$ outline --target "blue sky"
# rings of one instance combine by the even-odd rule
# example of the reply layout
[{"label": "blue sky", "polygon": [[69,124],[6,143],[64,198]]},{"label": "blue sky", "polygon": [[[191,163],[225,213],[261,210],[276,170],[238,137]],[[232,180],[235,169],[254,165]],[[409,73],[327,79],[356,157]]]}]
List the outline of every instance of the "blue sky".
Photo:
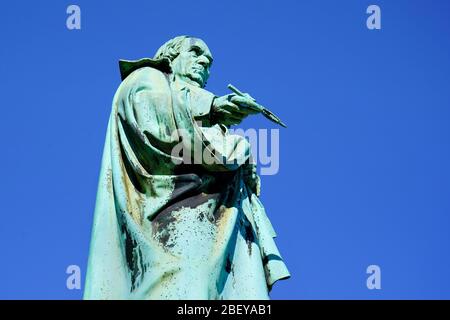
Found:
[{"label": "blue sky", "polygon": [[[117,60],[152,56],[161,44],[176,35],[188,34],[203,38],[208,44],[215,59],[207,89],[219,95],[226,94],[229,81],[256,97],[284,120],[290,128],[280,131],[280,171],[276,176],[262,176],[262,200],[278,234],[277,243],[293,277],[275,286],[271,297],[277,299],[385,299],[450,298],[450,125],[450,1],[375,1],[263,1],[100,1],[92,1],[24,1],[3,3],[0,14],[2,114],[0,172],[1,223],[0,228],[0,298],[50,299],[80,299],[83,291],[66,289],[66,266],[77,264],[85,273],[101,155],[112,98],[120,81]],[[371,4],[380,5],[382,14],[382,30],[367,30],[365,9]],[[372,264],[381,266],[382,290],[368,290],[366,286],[366,267]],[[81,30],[66,29],[66,7],[75,3],[81,7]],[[260,115],[244,121],[243,128],[277,128]]]}]

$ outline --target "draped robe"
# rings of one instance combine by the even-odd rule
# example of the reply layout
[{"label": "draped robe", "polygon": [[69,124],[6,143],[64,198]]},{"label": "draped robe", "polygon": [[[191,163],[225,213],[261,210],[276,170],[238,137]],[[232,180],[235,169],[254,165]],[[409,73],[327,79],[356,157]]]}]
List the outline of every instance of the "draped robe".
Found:
[{"label": "draped robe", "polygon": [[[177,81],[155,63],[143,63],[121,75],[124,79],[115,94],[107,131],[99,180],[84,295],[84,299],[268,299],[273,283],[290,276],[274,242],[275,232],[257,195],[247,186],[243,177],[243,165],[233,160],[250,158],[250,146],[245,138],[230,134],[225,126],[209,124],[209,113],[214,95],[203,89]],[[189,162],[199,150],[199,146],[208,155],[217,160],[210,164]],[[173,154],[174,146],[187,147],[178,155]]]}]

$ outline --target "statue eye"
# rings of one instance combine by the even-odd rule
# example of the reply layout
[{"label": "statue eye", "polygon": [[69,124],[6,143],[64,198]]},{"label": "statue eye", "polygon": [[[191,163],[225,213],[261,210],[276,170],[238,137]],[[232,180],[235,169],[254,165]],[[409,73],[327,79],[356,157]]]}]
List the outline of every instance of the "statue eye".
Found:
[{"label": "statue eye", "polygon": [[190,51],[195,53],[197,56],[201,55],[201,49],[197,47],[192,47],[190,50]]}]

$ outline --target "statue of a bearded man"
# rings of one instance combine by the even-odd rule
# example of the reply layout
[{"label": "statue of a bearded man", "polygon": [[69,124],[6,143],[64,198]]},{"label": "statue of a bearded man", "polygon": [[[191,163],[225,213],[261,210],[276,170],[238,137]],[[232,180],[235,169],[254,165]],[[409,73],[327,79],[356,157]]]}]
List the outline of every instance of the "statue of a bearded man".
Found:
[{"label": "statue of a bearded man", "polygon": [[160,48],[153,59],[146,58],[136,61],[120,60],[121,83],[114,98],[106,136],[96,203],[84,298],[89,299],[268,299],[273,284],[278,280],[288,278],[289,273],[274,242],[275,233],[259,199],[259,181],[251,158],[250,145],[244,137],[230,134],[228,126],[237,124],[254,111],[247,106],[252,103],[249,97],[232,94],[218,97],[204,89],[212,61],[211,52],[202,40],[181,35],[169,41]]}]

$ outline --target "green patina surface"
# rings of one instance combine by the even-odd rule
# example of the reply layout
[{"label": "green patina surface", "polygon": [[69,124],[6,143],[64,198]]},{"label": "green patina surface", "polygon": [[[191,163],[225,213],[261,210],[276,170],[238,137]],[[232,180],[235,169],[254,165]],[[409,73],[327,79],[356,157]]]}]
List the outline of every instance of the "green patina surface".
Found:
[{"label": "green patina surface", "polygon": [[[204,89],[212,61],[212,54],[202,40],[189,37],[176,37],[161,47],[153,59],[144,59],[137,61],[120,61],[122,82],[115,95],[105,143],[97,196],[84,299],[268,299],[271,286],[279,280],[290,276],[274,242],[275,233],[259,199],[259,180],[250,164],[250,146],[245,138],[228,133],[227,127],[237,123],[256,110],[248,108],[254,101],[247,95],[232,95],[218,97]],[[194,158],[199,151],[205,156],[219,161],[203,161],[193,164],[186,161]],[[174,155],[173,150],[180,145],[189,151]]]}]

